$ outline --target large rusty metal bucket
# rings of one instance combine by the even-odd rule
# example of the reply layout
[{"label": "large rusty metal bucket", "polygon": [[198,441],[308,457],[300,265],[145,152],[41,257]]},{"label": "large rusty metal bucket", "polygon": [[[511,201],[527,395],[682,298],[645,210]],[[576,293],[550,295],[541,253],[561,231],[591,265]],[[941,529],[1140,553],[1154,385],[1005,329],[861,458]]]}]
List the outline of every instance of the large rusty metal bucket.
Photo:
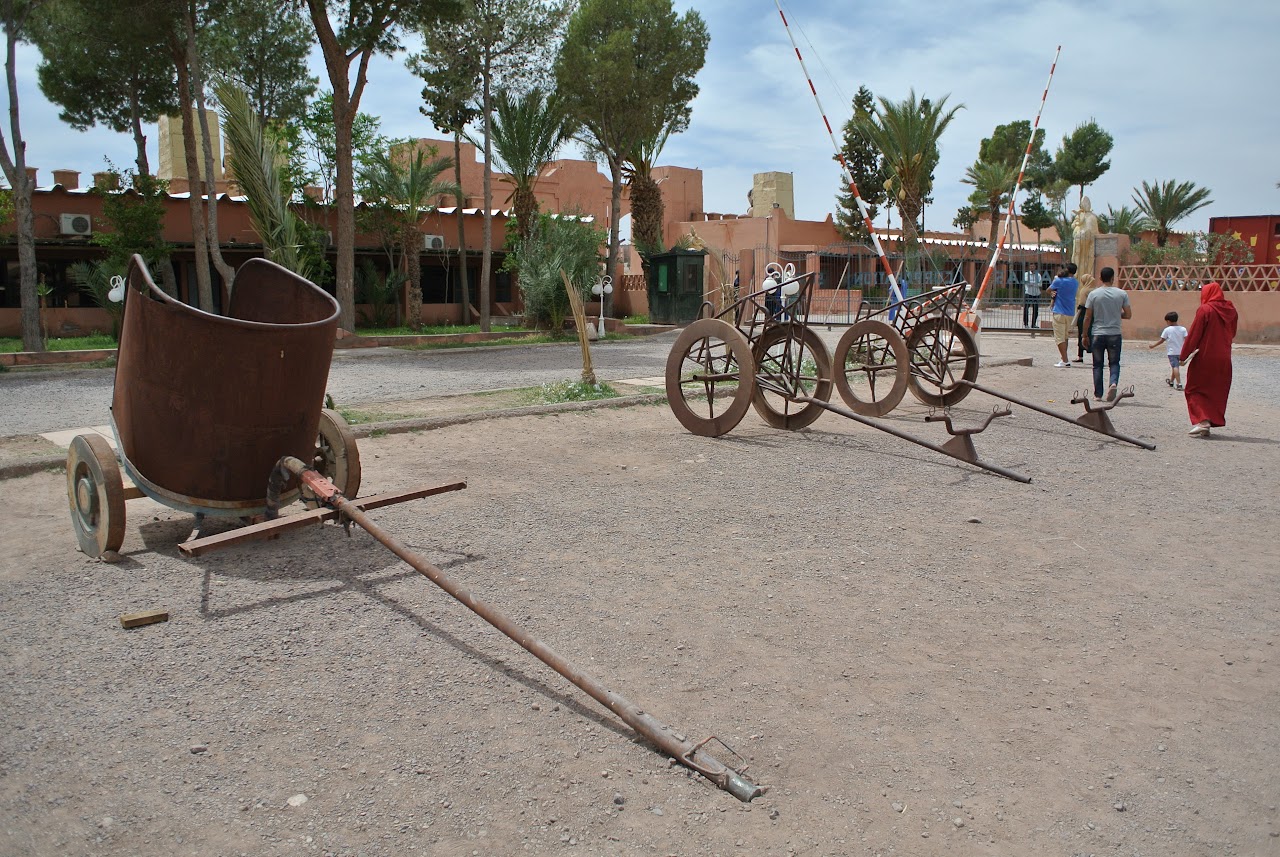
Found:
[{"label": "large rusty metal bucket", "polygon": [[175,300],[156,286],[141,257],[133,256],[127,276],[128,291],[118,353],[112,407],[113,420],[126,473],[145,494],[169,506],[201,514],[244,516],[265,510],[267,478],[282,455],[310,459],[315,446],[339,314],[338,302],[311,282],[267,260],[252,259],[238,270],[227,317],[209,314]]}]

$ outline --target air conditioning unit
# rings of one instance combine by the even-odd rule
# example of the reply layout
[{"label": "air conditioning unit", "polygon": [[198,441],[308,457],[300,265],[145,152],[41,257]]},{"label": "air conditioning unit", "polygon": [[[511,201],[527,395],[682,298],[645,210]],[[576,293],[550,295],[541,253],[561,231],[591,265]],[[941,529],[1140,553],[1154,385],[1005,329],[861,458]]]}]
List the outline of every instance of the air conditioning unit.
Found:
[{"label": "air conditioning unit", "polygon": [[62,213],[59,222],[61,235],[87,236],[92,234],[91,216],[83,214]]},{"label": "air conditioning unit", "polygon": [[423,246],[424,250],[441,250],[445,249],[445,243],[444,236],[438,235],[428,235],[423,235]]}]

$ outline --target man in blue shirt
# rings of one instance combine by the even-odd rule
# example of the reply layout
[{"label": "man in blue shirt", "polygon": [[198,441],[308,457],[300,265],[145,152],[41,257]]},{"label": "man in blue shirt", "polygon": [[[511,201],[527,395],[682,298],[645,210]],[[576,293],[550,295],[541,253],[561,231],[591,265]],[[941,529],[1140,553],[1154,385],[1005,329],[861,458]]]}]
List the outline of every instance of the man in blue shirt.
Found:
[{"label": "man in blue shirt", "polygon": [[1074,275],[1078,267],[1073,263],[1068,263],[1062,271],[1049,286],[1049,292],[1052,297],[1052,324],[1054,339],[1060,354],[1060,361],[1053,365],[1057,368],[1069,368],[1071,364],[1068,358],[1067,349],[1071,327],[1076,315],[1076,294],[1080,285]]}]

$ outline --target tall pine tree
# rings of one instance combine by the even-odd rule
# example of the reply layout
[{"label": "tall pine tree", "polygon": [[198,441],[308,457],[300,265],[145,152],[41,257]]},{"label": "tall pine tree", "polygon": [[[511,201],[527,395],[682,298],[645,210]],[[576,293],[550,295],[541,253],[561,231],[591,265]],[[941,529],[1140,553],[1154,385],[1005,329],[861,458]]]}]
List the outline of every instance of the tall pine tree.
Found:
[{"label": "tall pine tree", "polygon": [[[874,94],[865,85],[860,87],[853,100],[853,116],[843,125],[842,155],[873,222],[886,198],[885,181],[888,177],[879,150],[858,130],[857,120],[870,114],[874,104]],[[842,236],[851,241],[866,241],[870,238],[843,170],[840,175],[840,191],[837,195],[836,226]]]}]

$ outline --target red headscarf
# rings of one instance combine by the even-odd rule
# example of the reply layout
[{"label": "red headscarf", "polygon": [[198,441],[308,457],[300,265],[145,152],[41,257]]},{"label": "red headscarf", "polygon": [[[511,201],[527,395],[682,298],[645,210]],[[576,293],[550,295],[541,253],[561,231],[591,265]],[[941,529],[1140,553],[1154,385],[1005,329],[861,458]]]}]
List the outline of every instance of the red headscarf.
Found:
[{"label": "red headscarf", "polygon": [[1236,329],[1238,314],[1234,305],[1226,300],[1219,282],[1209,282],[1201,288],[1201,311],[1213,314],[1224,322],[1233,335]]}]

